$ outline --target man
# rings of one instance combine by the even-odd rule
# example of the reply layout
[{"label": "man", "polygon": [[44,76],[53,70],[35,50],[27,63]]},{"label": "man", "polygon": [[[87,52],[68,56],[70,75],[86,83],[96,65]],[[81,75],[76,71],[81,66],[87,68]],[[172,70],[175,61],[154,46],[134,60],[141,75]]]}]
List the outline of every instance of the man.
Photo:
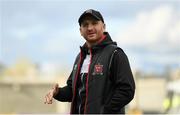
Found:
[{"label": "man", "polygon": [[71,102],[71,113],[82,114],[91,114],[96,113],[94,114],[113,113],[121,113],[121,114],[125,113],[125,106],[133,99],[135,91],[135,85],[133,77],[128,60],[126,55],[121,48],[117,47],[117,44],[111,40],[111,38],[107,31],[105,33],[105,25],[104,20],[100,12],[92,9],[88,9],[80,17],[78,21],[80,26],[80,32],[86,41],[84,45],[80,48],[80,52],[77,57],[75,61],[73,69],[67,81],[67,85],[64,87],[59,87],[57,83],[49,92],[45,97],[45,103],[51,104],[54,97],[57,101],[67,102]]}]

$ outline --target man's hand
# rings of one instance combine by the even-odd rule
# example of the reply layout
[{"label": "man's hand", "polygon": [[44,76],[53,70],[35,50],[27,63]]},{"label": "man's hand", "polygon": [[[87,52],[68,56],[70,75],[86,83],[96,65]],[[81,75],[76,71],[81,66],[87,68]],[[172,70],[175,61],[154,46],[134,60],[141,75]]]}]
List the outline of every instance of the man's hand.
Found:
[{"label": "man's hand", "polygon": [[56,83],[50,91],[46,94],[45,98],[45,102],[43,103],[48,104],[52,104],[53,99],[53,95],[54,97],[59,91],[59,85]]}]

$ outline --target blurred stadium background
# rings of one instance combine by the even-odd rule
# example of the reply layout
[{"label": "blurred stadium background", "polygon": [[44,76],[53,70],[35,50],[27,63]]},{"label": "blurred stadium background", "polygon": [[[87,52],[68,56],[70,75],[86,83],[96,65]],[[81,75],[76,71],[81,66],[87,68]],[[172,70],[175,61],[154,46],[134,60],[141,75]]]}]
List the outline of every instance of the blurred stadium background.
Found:
[{"label": "blurred stadium background", "polygon": [[79,33],[79,26],[77,21],[81,13],[88,8],[96,9],[102,11],[105,21],[107,30],[115,41],[117,41],[118,45],[124,49],[129,58],[135,80],[136,80],[136,93],[133,101],[127,105],[126,109],[127,114],[166,114],[180,114],[180,1],[176,0],[168,1],[162,1],[122,0],[118,1],[114,0],[85,1],[77,0],[50,0],[23,0],[0,0],[0,114],[32,114],[30,113],[44,114],[69,113],[70,103],[65,103],[54,101],[53,105],[48,105],[44,104],[44,96],[53,84],[57,83],[61,86],[65,85],[68,76],[71,71],[74,59],[79,50],[79,46],[83,44],[84,40]]}]

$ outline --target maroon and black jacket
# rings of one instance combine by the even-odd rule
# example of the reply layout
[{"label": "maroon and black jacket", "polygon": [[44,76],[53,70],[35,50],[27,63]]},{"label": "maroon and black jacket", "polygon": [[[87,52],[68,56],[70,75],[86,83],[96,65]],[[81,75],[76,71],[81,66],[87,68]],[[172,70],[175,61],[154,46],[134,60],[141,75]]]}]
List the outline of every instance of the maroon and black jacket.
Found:
[{"label": "maroon and black jacket", "polygon": [[[125,105],[126,105],[133,99],[135,91],[135,84],[132,73],[130,67],[128,59],[126,55],[121,48],[117,47],[116,43],[112,41],[108,33],[106,32],[104,33],[106,37],[98,44],[92,47],[90,50],[91,57],[90,62],[89,71],[87,76],[86,85],[86,96],[84,108],[84,113],[87,114],[91,114],[96,113],[94,114],[113,113],[117,113],[124,114],[125,112]],[[75,61],[73,69],[67,81],[67,85],[65,87],[59,88],[59,93],[55,96],[54,97],[55,99],[64,102],[72,102],[71,105],[71,112],[72,114],[76,113],[75,110],[76,106],[75,101],[76,103],[77,89],[77,82],[78,80],[81,67],[86,54],[87,48],[85,46],[81,47],[81,51],[78,55]]]}]

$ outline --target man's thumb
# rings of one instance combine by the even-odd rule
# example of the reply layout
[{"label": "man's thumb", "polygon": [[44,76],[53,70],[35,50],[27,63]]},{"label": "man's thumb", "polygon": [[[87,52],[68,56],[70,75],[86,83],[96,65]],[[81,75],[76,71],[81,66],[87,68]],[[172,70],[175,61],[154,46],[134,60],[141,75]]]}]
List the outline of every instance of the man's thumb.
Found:
[{"label": "man's thumb", "polygon": [[59,87],[58,83],[56,83],[53,88],[53,89],[57,90]]}]

